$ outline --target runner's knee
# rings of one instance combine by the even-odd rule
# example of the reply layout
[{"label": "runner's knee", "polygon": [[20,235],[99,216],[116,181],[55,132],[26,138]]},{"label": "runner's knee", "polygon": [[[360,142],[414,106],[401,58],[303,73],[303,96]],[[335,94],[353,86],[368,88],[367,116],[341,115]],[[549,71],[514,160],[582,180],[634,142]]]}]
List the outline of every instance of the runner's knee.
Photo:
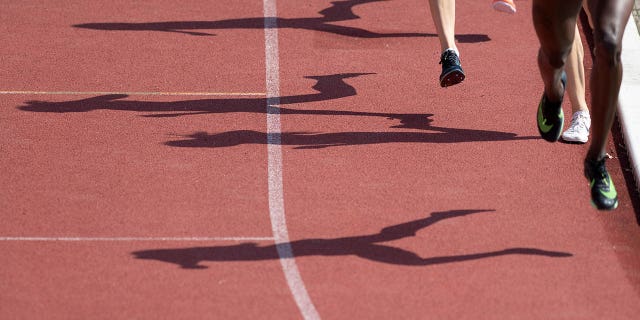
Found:
[{"label": "runner's knee", "polygon": [[561,68],[565,66],[566,60],[570,51],[570,47],[566,50],[542,50],[543,54],[541,58],[545,59],[550,66],[554,68]]},{"label": "runner's knee", "polygon": [[595,55],[600,62],[603,62],[611,66],[616,66],[620,64],[621,50],[621,45],[618,40],[622,36],[618,33],[622,31],[619,31],[612,27],[604,30],[594,30],[595,41],[595,45],[594,47]]}]

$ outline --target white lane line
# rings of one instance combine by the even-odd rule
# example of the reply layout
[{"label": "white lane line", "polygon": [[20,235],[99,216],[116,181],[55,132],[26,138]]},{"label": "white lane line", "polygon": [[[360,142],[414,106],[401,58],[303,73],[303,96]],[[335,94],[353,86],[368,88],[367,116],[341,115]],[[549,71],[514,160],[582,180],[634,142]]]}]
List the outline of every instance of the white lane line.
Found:
[{"label": "white lane line", "polygon": [[141,96],[265,96],[267,93],[259,92],[127,92],[105,91],[0,91],[0,95],[118,95]]},{"label": "white lane line", "polygon": [[274,241],[274,237],[0,237],[0,241],[30,241],[53,242],[90,242],[94,241],[113,242],[127,242],[150,241],[168,241],[185,242],[192,241],[196,242],[207,241],[267,241]]},{"label": "white lane line", "polygon": [[267,97],[267,135],[268,169],[269,205],[270,217],[277,250],[287,283],[295,301],[304,319],[320,319],[319,315],[309,296],[296,264],[290,242],[286,225],[283,194],[281,135],[279,88],[279,61],[276,0],[263,0],[263,10],[265,26],[265,60]]}]

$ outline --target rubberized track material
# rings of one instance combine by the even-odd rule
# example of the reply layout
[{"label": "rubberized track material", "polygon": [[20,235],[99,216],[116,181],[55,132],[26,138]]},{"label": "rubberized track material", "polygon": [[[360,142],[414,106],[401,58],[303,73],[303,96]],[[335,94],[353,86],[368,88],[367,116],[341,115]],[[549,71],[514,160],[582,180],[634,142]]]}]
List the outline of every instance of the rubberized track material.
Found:
[{"label": "rubberized track material", "polygon": [[[536,131],[535,114],[542,87],[535,62],[537,46],[528,1],[518,1],[518,15],[494,13],[488,1],[457,1],[456,34],[467,79],[461,84],[446,88],[438,86],[440,48],[426,3],[412,0],[282,1],[151,1],[143,2],[119,1],[9,2],[0,11],[1,40],[0,115],[0,210],[3,219],[0,228],[0,319],[299,319],[631,319],[640,314],[640,244],[635,187],[621,140],[611,138],[609,169],[619,191],[620,207],[608,214],[590,207],[588,185],[581,172],[586,146],[544,142]],[[584,61],[589,72],[591,55]]]}]

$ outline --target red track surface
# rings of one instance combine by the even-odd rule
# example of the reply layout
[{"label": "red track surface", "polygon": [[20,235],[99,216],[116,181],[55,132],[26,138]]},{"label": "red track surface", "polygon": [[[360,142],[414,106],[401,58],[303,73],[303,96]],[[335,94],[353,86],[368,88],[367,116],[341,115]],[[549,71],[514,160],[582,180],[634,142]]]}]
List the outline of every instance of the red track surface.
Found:
[{"label": "red track surface", "polygon": [[[581,164],[587,146],[547,143],[539,138],[533,121],[542,86],[535,64],[537,43],[530,19],[530,1],[517,1],[519,13],[513,17],[492,12],[487,1],[458,1],[456,30],[467,79],[463,84],[443,90],[437,85],[439,46],[425,1],[366,1],[352,8],[359,19],[325,1],[278,1],[278,25],[283,189],[287,228],[298,269],[315,310],[324,319],[631,319],[640,314],[640,235],[632,201],[618,157],[608,163],[620,194],[620,208],[609,214],[591,209]],[[30,91],[0,96],[1,227],[0,319],[300,318],[301,313],[286,282],[274,243],[269,212],[265,78],[265,38],[262,1],[131,1],[17,2],[3,4],[0,90]],[[79,92],[213,92],[218,96],[78,94]],[[67,94],[38,94],[33,91],[72,91]],[[323,15],[343,21],[322,22]],[[175,237],[213,238],[189,241]],[[612,140],[610,154],[618,155]]]}]

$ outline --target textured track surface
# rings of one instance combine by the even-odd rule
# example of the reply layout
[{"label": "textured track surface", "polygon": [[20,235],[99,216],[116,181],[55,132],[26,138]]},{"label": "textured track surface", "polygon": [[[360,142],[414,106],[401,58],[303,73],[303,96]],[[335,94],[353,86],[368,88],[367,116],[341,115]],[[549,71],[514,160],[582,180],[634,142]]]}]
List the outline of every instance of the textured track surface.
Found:
[{"label": "textured track surface", "polygon": [[493,13],[487,1],[457,1],[457,39],[466,76],[464,83],[444,89],[439,87],[439,46],[425,1],[277,1],[278,73],[282,191],[289,243],[295,257],[284,257],[272,231],[269,143],[274,136],[267,126],[267,65],[263,2],[244,0],[228,2],[191,0],[182,2],[66,1],[64,5],[26,1],[5,4],[0,14],[1,63],[0,94],[0,209],[3,219],[0,229],[0,319],[300,318],[304,310],[283,274],[283,264],[294,260],[313,308],[324,319],[630,319],[640,314],[640,236],[636,215],[638,203],[630,194],[619,149],[611,139],[609,168],[620,193],[620,208],[611,214],[591,209],[587,184],[581,172],[586,146],[544,142],[538,135],[534,118],[542,86],[535,63],[537,44],[530,17],[530,1],[519,1],[517,15]]}]

